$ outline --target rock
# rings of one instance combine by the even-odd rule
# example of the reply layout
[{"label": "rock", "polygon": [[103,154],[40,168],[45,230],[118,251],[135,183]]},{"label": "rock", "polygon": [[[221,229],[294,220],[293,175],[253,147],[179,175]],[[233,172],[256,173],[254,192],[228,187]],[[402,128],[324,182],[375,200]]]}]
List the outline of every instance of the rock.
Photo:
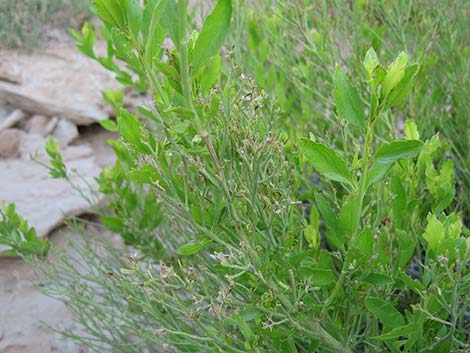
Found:
[{"label": "rock", "polygon": [[62,155],[64,162],[72,161],[75,160],[79,159],[88,158],[92,156],[94,156],[94,152],[92,148],[90,146],[86,145],[79,145],[77,146],[69,146],[62,154]]},{"label": "rock", "polygon": [[[81,175],[79,176],[72,172],[70,177],[73,184],[83,190],[83,194],[87,199],[82,198],[66,181],[51,178],[46,168],[29,160],[0,160],[0,200],[15,203],[19,214],[26,218],[31,226],[35,227],[38,236],[45,237],[55,228],[64,222],[66,218],[84,213],[89,208],[100,201],[96,192],[97,185],[94,178],[99,175],[100,169],[91,156],[92,151],[89,147],[82,146],[70,150],[64,150],[64,159],[69,170],[75,170]],[[42,157],[37,157],[42,161]]]},{"label": "rock", "polygon": [[[15,107],[34,114],[39,114],[47,116],[59,116],[69,120],[78,125],[86,125],[95,123],[112,115],[112,109],[103,99],[100,92],[111,88],[118,88],[112,74],[95,62],[86,57],[75,48],[62,44],[56,44],[44,50],[31,53],[21,53],[10,50],[0,50],[0,102],[4,101]],[[6,74],[16,72],[22,77],[14,80],[1,80]]]},{"label": "rock", "polygon": [[2,117],[2,121],[4,119],[14,111],[16,109],[14,109],[10,106],[5,103],[0,101],[0,116]]},{"label": "rock", "polygon": [[77,126],[69,120],[56,117],[50,118],[40,115],[35,115],[29,120],[27,124],[26,129],[30,134],[38,135],[43,137],[50,136],[57,140],[62,147],[66,147],[79,136],[79,132]]},{"label": "rock", "polygon": [[32,134],[36,134],[44,137],[49,135],[53,132],[56,127],[58,122],[59,122],[59,118],[55,117],[51,118],[41,115],[34,115],[27,123],[25,127],[28,132]]},{"label": "rock", "polygon": [[18,129],[7,129],[0,131],[0,159],[12,158],[16,158],[20,156],[20,147],[24,134],[24,132]]},{"label": "rock", "polygon": [[[16,71],[17,72],[0,71],[0,80],[16,84],[21,84],[22,82],[21,76],[20,72]],[[17,70],[19,69],[17,68],[16,68]]]},{"label": "rock", "polygon": [[9,115],[1,122],[0,123],[0,131],[4,130],[13,126],[25,118],[25,115],[23,111],[19,110],[15,110]]},{"label": "rock", "polygon": [[35,134],[24,134],[21,141],[20,148],[20,158],[24,160],[30,160],[32,155],[36,158],[40,157],[44,160],[46,160],[46,156],[45,147],[46,140],[42,136]]},{"label": "rock", "polygon": [[65,119],[59,119],[58,123],[53,132],[52,137],[56,139],[62,147],[66,147],[74,140],[79,136],[79,132],[77,126],[73,123]]}]

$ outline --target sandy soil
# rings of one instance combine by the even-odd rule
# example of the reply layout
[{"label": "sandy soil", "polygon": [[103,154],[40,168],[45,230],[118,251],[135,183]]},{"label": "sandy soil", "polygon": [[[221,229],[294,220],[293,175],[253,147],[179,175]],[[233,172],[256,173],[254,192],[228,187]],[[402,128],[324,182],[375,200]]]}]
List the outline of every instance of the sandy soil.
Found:
[{"label": "sandy soil", "polygon": [[[78,346],[73,342],[52,331],[48,326],[63,328],[76,329],[66,308],[61,302],[46,297],[38,292],[34,287],[36,276],[31,268],[17,259],[0,259],[0,337],[0,353],[84,353],[88,351]],[[63,246],[63,233],[67,229],[59,229],[50,238],[56,246]]]}]

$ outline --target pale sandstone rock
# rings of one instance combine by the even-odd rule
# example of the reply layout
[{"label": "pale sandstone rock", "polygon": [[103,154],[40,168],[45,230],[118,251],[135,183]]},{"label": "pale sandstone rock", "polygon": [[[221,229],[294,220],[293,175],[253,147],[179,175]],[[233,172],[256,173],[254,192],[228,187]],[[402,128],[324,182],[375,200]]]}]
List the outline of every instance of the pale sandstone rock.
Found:
[{"label": "pale sandstone rock", "polygon": [[[63,44],[56,44],[41,52],[21,53],[11,50],[0,50],[0,102],[4,101],[12,106],[34,114],[41,114],[47,116],[59,116],[67,119],[78,125],[88,125],[107,118],[112,114],[112,110],[104,101],[99,93],[112,87],[117,88],[113,75],[97,63],[87,58],[74,48]],[[20,77],[16,80],[1,80],[6,73],[16,72]]]},{"label": "pale sandstone rock", "polygon": [[54,130],[59,122],[59,118],[56,117],[50,118],[43,115],[34,115],[27,123],[25,127],[28,132],[32,134],[36,134],[42,136],[47,136],[51,134]]},{"label": "pale sandstone rock", "polygon": [[7,129],[14,126],[15,125],[26,117],[26,116],[23,111],[19,110],[18,110],[13,111],[13,112],[0,122],[0,131]]},{"label": "pale sandstone rock", "polygon": [[51,136],[59,142],[60,146],[65,147],[75,140],[79,136],[79,132],[77,126],[73,123],[65,119],[59,119],[59,120]]},{"label": "pale sandstone rock", "polygon": [[24,135],[24,132],[18,129],[6,129],[1,131],[0,132],[0,159],[17,158],[20,154],[20,146]]}]

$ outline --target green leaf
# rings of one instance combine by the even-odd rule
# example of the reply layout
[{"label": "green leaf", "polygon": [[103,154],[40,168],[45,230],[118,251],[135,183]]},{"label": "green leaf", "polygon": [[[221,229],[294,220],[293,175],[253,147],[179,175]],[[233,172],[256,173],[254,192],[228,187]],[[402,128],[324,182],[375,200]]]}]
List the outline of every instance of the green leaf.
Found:
[{"label": "green leaf", "polygon": [[241,311],[240,313],[240,317],[243,321],[247,322],[263,317],[265,314],[261,311],[255,308],[256,307],[252,307]]},{"label": "green leaf", "polygon": [[461,259],[465,256],[467,249],[469,245],[467,239],[461,238],[453,239],[455,238],[447,238],[439,247],[437,254],[442,255],[448,256],[450,265],[457,259]]},{"label": "green leaf", "polygon": [[418,140],[420,139],[420,135],[417,126],[413,120],[407,119],[404,126],[404,134],[406,139],[409,140]]},{"label": "green leaf", "polygon": [[414,292],[419,295],[422,295],[422,292],[424,289],[423,285],[418,281],[413,279],[409,276],[402,270],[400,270],[399,274],[399,278],[404,282],[407,288],[412,290]]},{"label": "green leaf", "polygon": [[219,53],[221,47],[226,37],[230,26],[232,13],[232,0],[219,0],[211,14],[206,19],[204,23],[195,45],[192,62],[193,72],[196,72],[209,61],[210,58]]},{"label": "green leaf", "polygon": [[113,232],[118,233],[122,231],[123,225],[122,219],[116,217],[106,216],[101,216],[101,221],[107,228]]},{"label": "green leaf", "polygon": [[319,173],[332,180],[344,183],[351,184],[351,174],[345,161],[332,149],[322,144],[306,139],[302,139],[300,142],[300,148],[308,161],[315,169]]},{"label": "green leaf", "polygon": [[371,76],[373,72],[379,64],[379,60],[375,51],[373,47],[371,47],[367,52],[365,56],[364,62],[363,64],[368,74]]},{"label": "green leaf", "polygon": [[404,325],[404,319],[400,312],[389,302],[388,302],[376,297],[367,297],[364,302],[366,309],[370,312],[382,323],[384,327],[383,331],[387,332],[395,328],[400,327]]},{"label": "green leaf", "polygon": [[124,105],[124,97],[125,95],[123,91],[124,90],[118,89],[115,90],[111,88],[109,90],[101,92],[103,97],[108,103],[112,105],[114,109],[118,109]]},{"label": "green leaf", "polygon": [[445,196],[441,198],[439,202],[435,208],[434,212],[437,214],[438,214],[443,211],[451,204],[455,197],[456,192],[455,189],[456,188],[452,188]]},{"label": "green leaf", "polygon": [[417,330],[417,325],[414,323],[412,323],[407,325],[399,327],[394,328],[394,329],[387,333],[379,336],[371,337],[371,338],[385,341],[398,339],[402,337],[408,337],[414,332]]},{"label": "green leaf", "polygon": [[445,228],[448,235],[448,237],[456,239],[459,238],[462,234],[463,225],[461,215],[455,213],[451,213],[453,214],[448,215],[444,223]]},{"label": "green leaf", "polygon": [[119,131],[117,124],[114,121],[107,119],[103,120],[100,120],[99,123],[103,128],[107,130],[112,132],[116,132]]},{"label": "green leaf", "polygon": [[349,79],[339,66],[336,68],[335,79],[335,99],[338,116],[350,123],[356,126],[363,128],[365,124],[365,118],[364,105],[355,87],[351,83]]},{"label": "green leaf", "polygon": [[94,51],[94,47],[97,38],[92,25],[87,22],[85,22],[82,27],[82,35],[73,29],[69,29],[69,33],[70,33],[77,43],[77,47],[82,53],[91,58],[95,59],[96,57]]},{"label": "green leaf", "polygon": [[162,23],[176,48],[179,49],[180,45],[179,38],[179,26],[178,9],[177,4],[175,0],[168,0],[162,17]]},{"label": "green leaf", "polygon": [[195,254],[199,252],[209,244],[212,242],[209,238],[206,238],[201,241],[196,243],[189,243],[182,246],[176,252],[180,255],[187,256]]},{"label": "green leaf", "polygon": [[137,151],[142,153],[146,153],[147,149],[145,145],[141,142],[142,136],[142,126],[140,122],[131,114],[125,109],[121,108],[118,114],[118,122],[119,130],[124,141],[128,143],[134,147]]},{"label": "green leaf", "polygon": [[130,179],[134,182],[141,184],[147,184],[151,185],[161,179],[159,174],[155,167],[152,166],[148,164],[143,164],[139,169],[131,170],[129,173]]},{"label": "green leaf", "polygon": [[310,224],[305,227],[304,231],[304,235],[311,248],[316,249],[318,248],[320,242],[320,238],[319,229],[320,223],[318,210],[314,207],[312,207],[310,211]]},{"label": "green leaf", "polygon": [[330,269],[313,269],[312,272],[312,283],[316,286],[318,286],[323,287],[332,285],[337,282],[337,278],[333,271]]},{"label": "green leaf", "polygon": [[144,22],[142,26],[142,31],[144,32],[145,56],[148,63],[160,62],[157,60],[153,61],[156,54],[161,52],[161,46],[166,35],[166,28],[164,24],[165,11],[168,7],[168,0],[152,0],[147,3],[144,12]]},{"label": "green leaf", "polygon": [[415,140],[398,140],[383,145],[378,149],[375,155],[375,162],[380,163],[392,163],[400,159],[409,159],[415,157],[420,151],[423,144],[421,141]]},{"label": "green leaf", "polygon": [[4,245],[8,248],[4,251],[0,251],[0,255],[7,256],[29,256],[46,257],[51,247],[51,243],[47,240],[41,239],[37,237],[35,229],[29,226],[28,221],[16,212],[15,204],[11,203],[10,204],[2,203],[0,206],[0,244]]},{"label": "green leaf", "polygon": [[401,228],[403,223],[403,219],[405,214],[407,203],[406,193],[404,188],[399,177],[397,176],[393,176],[391,184],[391,189],[394,195],[392,203],[394,222],[395,228]]},{"label": "green leaf", "polygon": [[372,284],[376,286],[384,286],[390,284],[394,282],[392,278],[389,276],[384,274],[378,273],[371,273],[363,279],[363,281]]},{"label": "green leaf", "polygon": [[99,17],[105,22],[113,26],[123,28],[125,24],[125,19],[123,14],[118,0],[95,0],[94,4],[96,8],[98,17]]},{"label": "green leaf", "polygon": [[202,92],[207,92],[214,86],[219,82],[221,69],[221,55],[216,55],[210,59],[209,63],[206,68],[201,75],[200,84]]},{"label": "green leaf", "polygon": [[379,182],[384,179],[393,166],[393,162],[389,163],[374,163],[370,169],[367,176],[367,188],[374,184]]},{"label": "green leaf", "polygon": [[142,16],[143,18],[142,8],[139,0],[128,0],[127,19],[129,30],[135,39],[138,39],[139,34],[142,23]]},{"label": "green leaf", "polygon": [[155,64],[158,70],[164,75],[171,79],[175,80],[179,80],[179,74],[177,70],[172,66],[167,63],[161,62],[160,62],[155,63]]},{"label": "green leaf", "polygon": [[57,140],[51,138],[46,141],[45,149],[47,154],[50,158],[50,162],[49,173],[53,178],[67,178],[67,168],[63,161],[62,156],[59,151],[59,144]]},{"label": "green leaf", "polygon": [[405,69],[408,62],[408,57],[405,52],[401,52],[392,64],[388,67],[387,73],[382,84],[382,96],[387,96],[390,91],[395,88],[400,81],[401,81],[404,76]]},{"label": "green leaf", "polygon": [[339,216],[339,220],[341,227],[345,230],[351,235],[355,234],[359,226],[360,212],[362,211],[358,208],[359,200],[359,196],[356,194],[350,194],[342,206]]},{"label": "green leaf", "polygon": [[387,109],[397,105],[403,101],[411,90],[413,83],[413,81],[419,70],[419,64],[411,65],[405,69],[403,77],[396,87],[392,90],[387,98],[387,103],[385,107]]},{"label": "green leaf", "polygon": [[369,258],[373,255],[374,241],[373,235],[371,229],[369,228],[364,228],[358,236],[357,235],[356,241],[356,245],[358,248],[361,254]]},{"label": "green leaf", "polygon": [[403,269],[407,266],[413,255],[415,251],[416,245],[416,241],[413,235],[408,232],[401,230],[396,230],[396,239],[399,251],[398,253],[398,257],[397,261],[399,268]]},{"label": "green leaf", "polygon": [[430,214],[427,218],[428,223],[424,232],[423,237],[426,241],[430,249],[436,251],[441,243],[445,240],[445,230],[444,226],[437,218],[434,214]]},{"label": "green leaf", "polygon": [[112,40],[116,50],[116,55],[126,61],[133,71],[137,71],[142,70],[142,65],[133,48],[132,42],[128,39],[124,32],[114,27],[111,31]]},{"label": "green leaf", "polygon": [[175,113],[181,116],[181,117],[192,118],[194,117],[194,111],[183,107],[170,107],[164,111],[166,112],[164,113]]},{"label": "green leaf", "polygon": [[374,162],[368,173],[367,180],[367,185],[368,187],[384,179],[384,178],[388,173],[395,162],[400,159],[407,159],[415,157],[420,151],[423,145],[422,141],[414,140],[398,140],[382,145],[377,151],[374,160]]}]

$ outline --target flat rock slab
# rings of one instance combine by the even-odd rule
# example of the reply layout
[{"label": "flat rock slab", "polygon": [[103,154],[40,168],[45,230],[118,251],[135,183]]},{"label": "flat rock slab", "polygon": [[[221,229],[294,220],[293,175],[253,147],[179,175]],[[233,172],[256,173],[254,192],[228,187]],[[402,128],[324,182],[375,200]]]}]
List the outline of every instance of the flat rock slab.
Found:
[{"label": "flat rock slab", "polygon": [[15,202],[19,214],[26,218],[31,226],[35,227],[38,237],[45,237],[54,229],[63,223],[67,217],[81,214],[99,201],[96,197],[96,183],[94,179],[99,174],[100,170],[91,155],[92,149],[83,145],[66,149],[63,154],[65,162],[69,170],[76,170],[81,177],[72,173],[71,181],[83,190],[84,194],[88,201],[82,197],[65,181],[51,178],[46,168],[31,161],[18,159],[12,160],[0,160],[0,201]]},{"label": "flat rock slab", "polygon": [[0,50],[0,101],[5,101],[15,108],[21,109],[27,112],[49,116],[59,116],[67,119],[78,125],[88,125],[109,117],[112,113],[112,109],[103,99],[100,92],[117,86],[112,74],[95,62],[86,57],[75,48],[64,44],[57,44],[45,50],[31,53],[21,53],[11,50]]}]

